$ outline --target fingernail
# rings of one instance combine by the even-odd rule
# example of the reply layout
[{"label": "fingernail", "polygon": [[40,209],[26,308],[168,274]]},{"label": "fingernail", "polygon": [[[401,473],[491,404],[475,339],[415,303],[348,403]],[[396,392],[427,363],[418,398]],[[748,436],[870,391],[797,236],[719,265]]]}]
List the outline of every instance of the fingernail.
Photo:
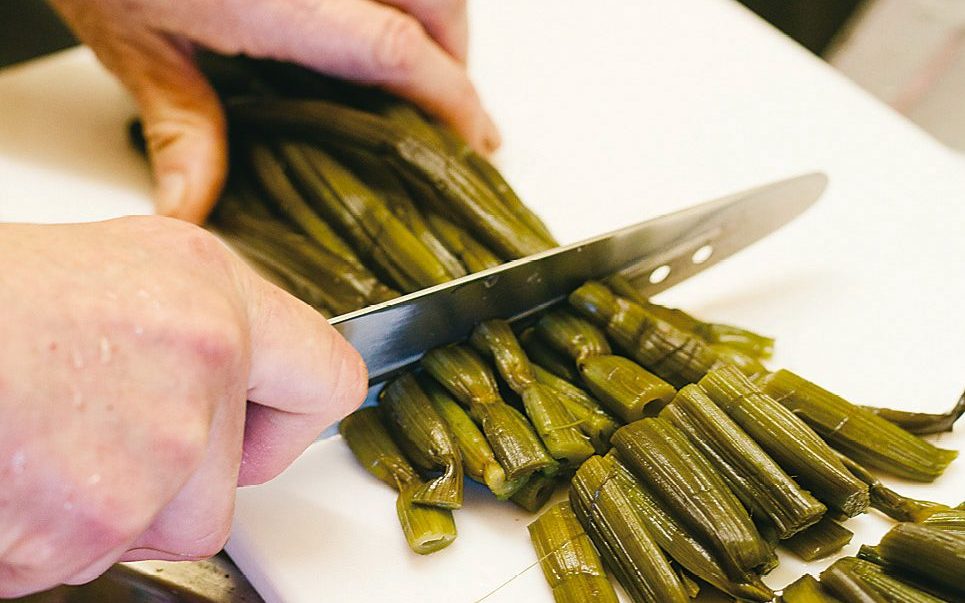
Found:
[{"label": "fingernail", "polygon": [[158,214],[167,215],[174,215],[183,204],[187,185],[187,181],[185,176],[182,172],[174,171],[162,175],[158,180],[156,198],[156,208]]}]

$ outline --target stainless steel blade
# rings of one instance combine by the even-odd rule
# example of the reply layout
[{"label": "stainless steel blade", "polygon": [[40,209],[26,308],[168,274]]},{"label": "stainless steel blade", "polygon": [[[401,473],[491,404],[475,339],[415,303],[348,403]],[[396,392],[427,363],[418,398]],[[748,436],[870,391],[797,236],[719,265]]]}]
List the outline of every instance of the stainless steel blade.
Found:
[{"label": "stainless steel blade", "polygon": [[647,295],[653,295],[713,265],[791,221],[816,201],[828,184],[825,174],[812,173],[755,188],[575,243],[509,262],[498,267],[407,295],[391,301],[333,318],[331,322],[360,352],[369,367],[370,382],[374,384],[418,360],[426,350],[466,338],[477,323],[491,318],[520,319],[559,301],[583,282],[622,270]]}]

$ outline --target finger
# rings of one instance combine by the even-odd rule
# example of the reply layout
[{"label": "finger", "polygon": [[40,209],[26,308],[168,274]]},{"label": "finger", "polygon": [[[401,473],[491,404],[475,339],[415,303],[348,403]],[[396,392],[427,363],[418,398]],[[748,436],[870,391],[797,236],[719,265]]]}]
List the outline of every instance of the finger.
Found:
[{"label": "finger", "polygon": [[410,14],[420,21],[430,36],[454,58],[461,63],[466,63],[468,48],[468,20],[465,0],[380,0],[382,3],[393,6],[406,13]]},{"label": "finger", "polygon": [[215,203],[226,177],[227,163],[224,115],[216,94],[194,64],[189,46],[137,24],[127,23],[123,14],[97,15],[75,14],[84,3],[58,3],[59,7],[80,38],[93,49],[103,64],[115,74],[132,93],[142,113],[144,131],[155,180],[155,202],[158,213],[198,223],[204,219]]},{"label": "finger", "polygon": [[252,273],[248,292],[252,353],[247,396],[250,401],[245,422],[244,447],[238,483],[242,485],[264,482],[281,472],[314,440],[323,429],[358,407],[364,398],[367,386],[367,372],[359,355],[317,311]]},{"label": "finger", "polygon": [[189,11],[185,3],[178,3],[155,17],[174,31],[183,31],[193,41],[227,54],[242,53],[257,57],[295,62],[328,74],[366,83],[377,84],[414,102],[431,114],[449,124],[477,149],[487,153],[499,146],[500,138],[494,123],[483,108],[480,98],[464,67],[431,39],[417,19],[394,8],[369,0],[303,0],[299,2],[206,3]]}]

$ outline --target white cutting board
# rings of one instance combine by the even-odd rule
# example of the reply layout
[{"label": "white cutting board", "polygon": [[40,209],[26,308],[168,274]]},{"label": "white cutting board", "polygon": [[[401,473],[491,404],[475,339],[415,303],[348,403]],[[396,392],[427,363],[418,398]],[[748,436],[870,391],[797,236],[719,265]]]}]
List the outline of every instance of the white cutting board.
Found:
[{"label": "white cutting board", "polygon": [[[858,402],[932,411],[948,408],[965,385],[965,237],[965,181],[962,160],[734,3],[722,0],[557,2],[530,0],[502,3],[478,1],[472,4],[473,72],[506,140],[498,161],[514,185],[565,243],[681,207],[789,175],[820,168],[829,174],[832,184],[821,202],[792,225],[729,261],[663,294],[660,299],[713,319],[748,326],[779,337],[774,367],[786,366]],[[398,529],[392,492],[360,469],[337,437],[315,445],[273,483],[239,491],[234,532],[227,549],[268,601],[282,601],[551,601],[525,534],[529,515],[495,501],[477,486],[468,488],[465,509],[456,514],[460,537],[446,550],[425,558],[410,554]],[[125,143],[124,122],[134,112],[129,100],[84,51],[73,51],[0,73],[0,220],[60,221],[89,220],[150,211],[148,170]],[[900,485],[901,492],[949,503],[965,500],[965,458],[933,485]],[[847,553],[854,553],[859,542],[876,542],[890,523],[870,514],[847,523],[857,534]],[[787,557],[767,581],[778,588],[805,571],[818,571],[827,563],[803,564]],[[961,430],[935,438],[944,446],[965,448]]]}]

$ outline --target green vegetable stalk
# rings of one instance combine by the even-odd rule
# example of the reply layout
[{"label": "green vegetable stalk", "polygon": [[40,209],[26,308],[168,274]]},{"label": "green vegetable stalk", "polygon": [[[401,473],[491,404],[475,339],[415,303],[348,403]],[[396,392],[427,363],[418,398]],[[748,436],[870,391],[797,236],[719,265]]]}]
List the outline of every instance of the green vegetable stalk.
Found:
[{"label": "green vegetable stalk", "polygon": [[613,436],[612,443],[636,476],[674,512],[696,537],[701,538],[713,548],[732,576],[739,576],[773,567],[775,560],[770,549],[757,531],[745,509],[716,471],[684,435],[665,419],[648,417],[620,428]]},{"label": "green vegetable stalk", "polygon": [[957,451],[940,449],[863,408],[859,407],[787,370],[782,369],[757,381],[765,393],[801,418],[837,448],[859,463],[910,479],[921,481],[931,481],[940,476],[951,461],[958,456]]},{"label": "green vegetable stalk", "polygon": [[705,342],[695,335],[678,329],[650,314],[640,305],[616,295],[600,282],[589,281],[570,294],[569,299],[571,305],[594,322],[604,327],[614,342],[645,368],[678,388],[699,381],[706,372],[723,364],[717,353]]},{"label": "green vegetable stalk", "polygon": [[679,391],[671,404],[662,411],[660,416],[666,418],[687,435],[693,445],[710,461],[736,495],[755,516],[767,517],[776,530],[777,539],[786,539],[818,522],[826,511],[826,507],[800,486],[738,425],[696,385],[688,385]]},{"label": "green vegetable stalk", "polygon": [[580,421],[569,410],[556,391],[539,382],[535,376],[533,368],[507,322],[495,319],[479,323],[469,339],[477,351],[493,359],[499,373],[514,392],[520,395],[527,414],[547,449],[553,457],[570,466],[577,466],[595,452],[587,437],[579,429]]},{"label": "green vegetable stalk", "polygon": [[848,471],[831,448],[806,424],[789,410],[763,393],[735,367],[725,367],[707,373],[699,384],[713,401],[719,406],[759,444],[786,472],[824,503],[850,517],[864,512],[869,503],[868,487]]},{"label": "green vegetable stalk", "polygon": [[415,461],[417,457],[425,461],[419,464],[428,470],[443,470],[441,475],[428,481],[412,493],[412,498],[415,503],[454,509],[461,508],[463,495],[463,468],[461,454],[448,425],[435,409],[429,399],[412,374],[404,374],[385,386],[380,394],[380,406],[388,421],[394,428],[398,439],[408,443],[402,448],[418,450],[417,454],[408,456]]},{"label": "green vegetable stalk", "polygon": [[581,378],[593,394],[611,412],[623,420],[629,422],[643,417],[646,412],[657,412],[653,409],[669,401],[676,392],[672,386],[629,359],[612,355],[605,334],[589,322],[563,310],[553,310],[542,316],[536,327],[540,337],[552,347],[575,361]]},{"label": "green vegetable stalk", "polygon": [[687,603],[689,598],[676,574],[634,509],[623,490],[608,478],[610,472],[600,457],[592,457],[579,468],[571,483],[570,502],[573,510],[619,581],[634,601],[647,602]]},{"label": "green vegetable stalk", "polygon": [[397,503],[397,514],[408,544],[413,551],[420,554],[428,554],[446,547],[456,538],[456,530],[451,510],[415,504],[413,494],[424,486],[421,480],[386,430],[379,417],[379,411],[372,406],[356,411],[342,420],[339,429],[340,433],[357,459],[367,471],[399,492]]},{"label": "green vegetable stalk", "polygon": [[514,408],[505,403],[500,396],[494,375],[479,356],[468,347],[459,344],[430,350],[421,360],[423,368],[448,390],[461,403],[468,408],[475,421],[480,425],[498,460],[505,470],[507,479],[513,480],[527,476],[538,470],[552,475],[558,468],[558,464],[547,451],[539,437],[525,417]]},{"label": "green vegetable stalk", "polygon": [[528,480],[528,476],[512,480],[507,479],[504,468],[496,459],[494,451],[476,424],[465,410],[459,406],[444,388],[432,379],[427,378],[420,380],[421,384],[435,410],[447,424],[453,435],[462,459],[465,475],[478,482],[484,484],[501,500],[507,499],[519,490]]},{"label": "green vegetable stalk", "polygon": [[567,502],[561,502],[551,507],[527,527],[544,575],[552,590],[556,603],[617,603],[617,596],[606,576],[602,561],[589,538]]}]

